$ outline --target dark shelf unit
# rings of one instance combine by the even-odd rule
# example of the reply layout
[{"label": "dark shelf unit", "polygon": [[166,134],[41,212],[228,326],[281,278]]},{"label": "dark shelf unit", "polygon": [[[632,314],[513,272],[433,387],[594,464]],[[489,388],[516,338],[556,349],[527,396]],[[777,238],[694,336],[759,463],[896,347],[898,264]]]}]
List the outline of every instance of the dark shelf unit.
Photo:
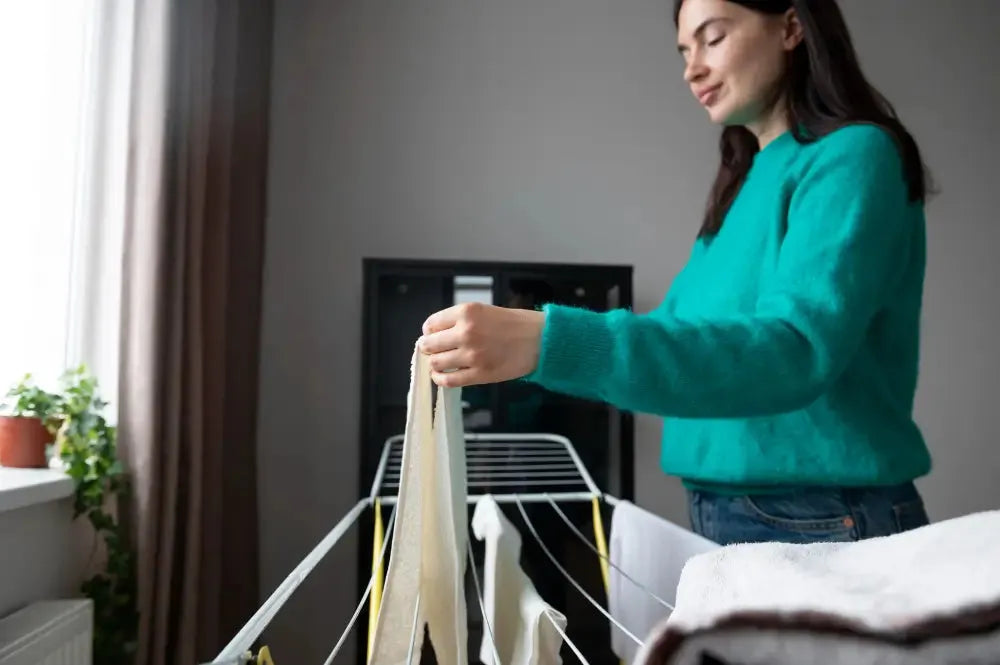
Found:
[{"label": "dark shelf unit", "polygon": [[[531,309],[549,302],[601,311],[633,307],[632,266],[611,265],[431,260],[387,258],[363,259],[363,302],[361,416],[359,486],[366,494],[371,485],[386,438],[403,432],[409,376],[409,361],[422,324],[428,315],[463,298],[486,299],[496,305]],[[601,490],[630,501],[634,494],[634,428],[632,416],[609,405],[555,393],[522,381],[464,388],[466,432],[539,432],[569,437]],[[505,513],[523,534],[522,566],[529,572],[542,597],[567,615],[569,636],[597,663],[618,663],[607,647],[609,632],[607,621],[566,582],[526,531],[517,510]],[[578,576],[580,582],[596,599],[605,600],[597,558],[572,533],[550,507],[530,506],[529,515],[561,562]],[[372,519],[369,512],[360,522],[357,598],[362,594],[370,576]],[[479,607],[473,595],[469,594],[470,663],[478,661]],[[566,512],[582,532],[591,534],[590,505],[568,505]],[[365,663],[366,631],[362,625],[357,631],[357,663]],[[482,548],[476,550],[477,564],[482,562]],[[571,662],[573,654],[564,649],[565,657]]]}]

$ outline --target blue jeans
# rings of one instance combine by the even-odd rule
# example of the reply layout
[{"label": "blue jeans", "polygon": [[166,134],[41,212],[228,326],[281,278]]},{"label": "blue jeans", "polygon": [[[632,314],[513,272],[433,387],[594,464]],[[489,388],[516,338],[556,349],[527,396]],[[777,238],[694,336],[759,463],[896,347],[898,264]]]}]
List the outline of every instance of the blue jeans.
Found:
[{"label": "blue jeans", "polygon": [[732,496],[701,491],[689,491],[689,511],[692,529],[697,533],[722,545],[740,542],[776,542],[799,543],[830,541],[852,541],[897,533],[928,524],[928,518],[921,498],[913,483],[905,483],[897,486],[864,488],[797,488],[779,493]]}]

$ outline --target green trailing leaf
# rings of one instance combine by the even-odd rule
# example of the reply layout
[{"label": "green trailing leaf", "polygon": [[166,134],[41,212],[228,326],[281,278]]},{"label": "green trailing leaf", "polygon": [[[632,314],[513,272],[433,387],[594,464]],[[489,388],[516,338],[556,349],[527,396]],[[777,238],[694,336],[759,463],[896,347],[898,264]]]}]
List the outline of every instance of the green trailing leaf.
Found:
[{"label": "green trailing leaf", "polygon": [[59,392],[48,392],[35,385],[29,375],[8,392],[2,410],[12,415],[40,417],[57,438],[53,447],[62,462],[67,474],[75,481],[74,518],[84,516],[105,544],[107,558],[104,571],[83,582],[80,591],[94,602],[93,661],[105,665],[130,665],[135,654],[138,624],[136,567],[134,554],[119,522],[105,507],[128,496],[129,489],[122,464],[117,457],[117,430],[108,423],[102,412],[107,404],[99,397],[97,380],[83,367],[76,367],[63,375]]}]

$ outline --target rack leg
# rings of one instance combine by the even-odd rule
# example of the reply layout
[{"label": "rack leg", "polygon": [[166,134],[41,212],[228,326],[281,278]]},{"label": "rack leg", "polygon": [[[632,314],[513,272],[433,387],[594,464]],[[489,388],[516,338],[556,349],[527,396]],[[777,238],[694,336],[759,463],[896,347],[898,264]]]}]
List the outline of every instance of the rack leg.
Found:
[{"label": "rack leg", "polygon": [[608,598],[610,594],[609,562],[609,555],[607,547],[603,522],[600,510],[600,503],[598,497],[592,498],[592,506],[593,526],[598,553],[605,590]]},{"label": "rack leg", "polygon": [[373,582],[370,596],[368,629],[367,652],[366,662],[370,662],[372,654],[376,623],[380,608],[384,577],[383,572],[383,563],[380,555],[383,546],[384,532],[380,499],[376,498],[373,506],[374,512],[374,526],[372,556],[372,572]]}]

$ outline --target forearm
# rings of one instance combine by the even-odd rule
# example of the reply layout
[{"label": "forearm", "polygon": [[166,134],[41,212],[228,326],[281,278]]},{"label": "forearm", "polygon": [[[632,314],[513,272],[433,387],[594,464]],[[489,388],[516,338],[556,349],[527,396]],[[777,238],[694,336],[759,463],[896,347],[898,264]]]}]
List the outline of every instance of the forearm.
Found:
[{"label": "forearm", "polygon": [[805,406],[817,398],[837,371],[836,363],[815,332],[806,326],[773,316],[740,317],[722,321],[685,322],[675,318],[642,316],[624,310],[602,313],[557,306],[548,308],[538,368],[526,378],[551,390],[585,398],[603,400],[625,410],[658,414],[663,416],[716,418],[761,416],[793,410]]}]

